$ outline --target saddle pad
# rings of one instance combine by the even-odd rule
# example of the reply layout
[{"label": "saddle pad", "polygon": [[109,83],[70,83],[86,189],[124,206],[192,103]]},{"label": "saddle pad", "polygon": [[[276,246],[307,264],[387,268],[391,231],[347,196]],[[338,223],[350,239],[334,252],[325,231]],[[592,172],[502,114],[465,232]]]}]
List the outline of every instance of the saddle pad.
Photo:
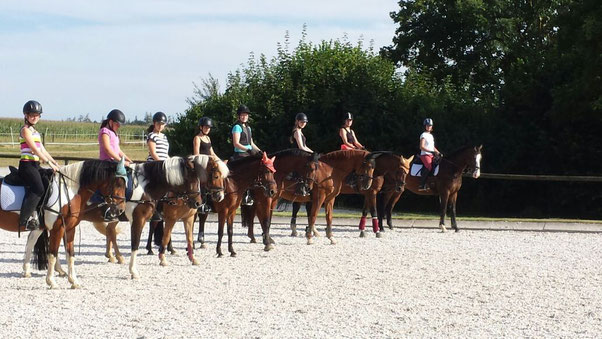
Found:
[{"label": "saddle pad", "polygon": [[[25,193],[25,186],[13,186],[3,182],[0,188],[0,207],[5,211],[20,211],[23,201]],[[46,206],[49,207],[56,203],[58,199],[59,193],[58,186],[56,182],[52,181],[49,188],[51,191]]]},{"label": "saddle pad", "polygon": [[[424,166],[425,165],[419,164],[415,164],[414,162],[411,166],[410,175],[413,176],[421,176],[421,171]],[[438,174],[439,170],[439,165],[437,165],[432,176],[436,176]]]}]

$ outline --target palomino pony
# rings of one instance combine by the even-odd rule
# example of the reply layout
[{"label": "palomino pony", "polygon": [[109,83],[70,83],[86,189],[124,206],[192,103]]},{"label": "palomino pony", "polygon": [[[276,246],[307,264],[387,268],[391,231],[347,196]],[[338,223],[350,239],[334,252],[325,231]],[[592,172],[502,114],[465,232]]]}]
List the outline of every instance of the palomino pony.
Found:
[{"label": "palomino pony", "polygon": [[[60,274],[64,273],[57,258],[61,240],[64,240],[65,244],[68,267],[68,279],[73,289],[80,287],[75,271],[74,244],[75,229],[88,209],[87,201],[98,190],[109,210],[105,215],[110,218],[116,217],[125,210],[125,169],[122,162],[118,163],[96,160],[88,160],[61,167],[58,175],[54,175],[53,179],[56,183],[59,190],[57,202],[51,206],[45,207],[44,218],[45,228],[31,232],[29,237],[24,260],[24,276],[30,276],[29,267],[29,260],[33,246],[42,234],[38,242],[41,246],[35,245],[39,261],[47,257],[48,269],[46,281],[51,288],[58,287],[54,278],[54,269]],[[50,239],[48,239],[45,229],[50,230]]]},{"label": "palomino pony", "polygon": [[[247,227],[248,231],[248,236],[251,243],[256,243],[253,226],[256,213],[261,223],[264,235],[266,228],[265,221],[271,220],[271,212],[274,208],[279,198],[285,195],[294,201],[298,198],[303,198],[309,195],[310,191],[307,178],[313,176],[312,168],[308,162],[318,163],[319,153],[312,153],[297,149],[288,149],[269,154],[269,157],[275,157],[274,166],[276,170],[274,177],[278,188],[277,193],[272,199],[271,206],[267,217],[261,214],[264,210],[265,196],[261,194],[255,194],[257,198],[252,206],[241,206],[241,218],[243,227]],[[316,165],[313,169],[315,172]]]},{"label": "palomino pony", "polygon": [[[274,158],[269,159],[264,151],[262,157],[253,155],[247,157],[229,161],[227,164],[230,169],[230,175],[225,182],[225,199],[220,202],[213,201],[213,208],[218,214],[218,239],[216,248],[217,256],[222,257],[221,245],[222,241],[224,224],[227,222],[228,243],[228,250],[231,257],[235,257],[236,253],[233,247],[233,226],[236,209],[240,206],[242,199],[246,190],[250,189],[255,191],[255,202],[262,202],[262,210],[259,215],[263,217],[262,225],[267,225],[264,229],[263,241],[266,251],[271,249],[272,245],[270,242],[269,231],[269,220],[265,219],[270,217],[271,200],[277,192],[277,187],[274,177],[275,170],[273,164]],[[201,247],[204,247],[204,230],[207,214],[199,214],[199,240],[201,243]],[[263,200],[262,195],[268,200]]]},{"label": "palomino pony", "polygon": [[[318,162],[309,162],[310,169],[308,172],[309,177],[307,178],[312,194],[307,197],[299,198],[296,196],[290,196],[285,193],[281,196],[288,200],[302,202],[312,202],[311,210],[308,214],[309,223],[306,232],[307,244],[313,244],[312,235],[318,236],[319,235],[315,228],[315,223],[317,215],[323,204],[325,205],[327,226],[326,231],[326,235],[333,245],[336,243],[333,237],[332,228],[332,215],[335,198],[340,192],[345,182],[350,183],[362,190],[368,189],[372,184],[372,178],[375,167],[375,160],[367,158],[370,153],[366,151],[358,150],[340,150],[321,155]],[[296,235],[296,230],[294,227],[292,235]]]},{"label": "palomino pony", "polygon": [[476,179],[480,176],[480,166],[482,145],[477,147],[465,146],[440,160],[438,174],[434,177],[429,177],[427,183],[428,191],[419,191],[418,188],[421,180],[421,176],[410,176],[406,177],[406,188],[416,194],[423,195],[438,195],[440,199],[440,225],[442,232],[446,231],[444,220],[447,208],[449,207],[452,227],[457,233],[458,229],[456,219],[456,206],[457,196],[462,184],[462,174],[465,172],[470,172],[472,177]]}]

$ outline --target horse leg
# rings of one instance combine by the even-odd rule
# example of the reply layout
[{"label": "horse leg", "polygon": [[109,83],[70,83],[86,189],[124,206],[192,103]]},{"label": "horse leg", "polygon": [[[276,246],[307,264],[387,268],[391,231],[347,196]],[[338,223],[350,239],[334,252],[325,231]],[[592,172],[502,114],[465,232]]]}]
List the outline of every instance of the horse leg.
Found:
[{"label": "horse leg", "polygon": [[446,232],[446,228],[444,222],[445,215],[446,213],[449,196],[448,192],[443,192],[440,196],[440,222],[439,226],[440,226],[442,232]]},{"label": "horse leg", "polygon": [[65,246],[66,248],[66,252],[68,268],[68,280],[71,284],[71,289],[79,289],[81,286],[77,278],[77,275],[75,269],[75,255],[74,246],[75,230],[75,226],[74,226],[67,229],[65,233],[66,242]]},{"label": "horse leg", "polygon": [[42,228],[35,229],[37,230],[32,230],[28,236],[27,242],[24,255],[23,264],[23,271],[22,276],[27,278],[31,277],[31,270],[30,263],[32,255],[33,248],[41,234],[46,230]]},{"label": "horse leg", "polygon": [[456,220],[456,210],[457,192],[450,196],[449,202],[450,214],[452,228],[457,232],[459,231]]},{"label": "horse leg", "polygon": [[[171,236],[170,235],[169,241],[167,245],[167,251],[169,251],[171,255],[176,255],[177,253],[177,251],[173,248]],[[161,221],[161,227],[163,227],[164,223],[164,221]]]},{"label": "horse leg", "polygon": [[112,253],[112,248],[114,243],[113,241],[116,237],[114,236],[116,223],[112,223],[107,225],[106,226],[106,248],[105,257],[108,258],[108,262],[113,263],[117,261],[115,257]]},{"label": "horse leg", "polygon": [[124,264],[125,260],[123,256],[120,252],[117,241],[117,228],[118,222],[114,223],[110,224],[109,223],[108,228],[112,229],[111,236],[111,241],[113,245],[114,250],[116,259],[119,264]]},{"label": "horse leg", "polygon": [[234,213],[232,213],[232,214],[228,219],[227,227],[228,241],[228,250],[230,254],[231,257],[236,257],[236,253],[233,248],[233,231],[234,217]]},{"label": "horse leg", "polygon": [[292,205],[292,214],[291,218],[290,227],[292,232],[290,236],[295,237],[298,235],[296,228],[296,221],[298,212],[300,208],[301,204],[300,202],[293,202]]},{"label": "horse leg", "polygon": [[146,246],[147,254],[148,255],[154,255],[152,242],[153,238],[153,235],[157,226],[159,222],[160,221],[152,221],[150,222],[149,223],[149,232]]},{"label": "horse leg", "polygon": [[243,227],[247,227],[247,235],[250,240],[250,243],[256,243],[256,240],[254,236],[254,227],[255,207],[256,204],[251,205],[241,205],[241,222],[243,225]]},{"label": "horse leg", "polygon": [[372,221],[373,232],[374,232],[376,237],[379,238],[382,236],[380,232],[381,228],[379,225],[379,222],[377,217],[375,208],[376,204],[376,192],[372,191],[371,191],[366,195],[365,202],[366,206],[369,210],[371,215]]},{"label": "horse leg", "polygon": [[270,233],[271,218],[269,209],[272,203],[265,205],[263,196],[261,199],[256,200],[256,205],[253,206],[258,206],[256,212],[262,228],[262,238],[264,246],[264,251],[269,251],[274,248],[273,244],[273,240],[270,236],[269,231]]},{"label": "horse leg", "polygon": [[200,244],[200,249],[205,249],[206,245],[205,241],[204,234],[205,223],[208,216],[207,214],[199,214],[198,216],[199,226],[199,230],[198,237],[197,239]]},{"label": "horse leg", "polygon": [[134,209],[132,218],[131,223],[131,255],[130,259],[129,270],[131,275],[131,279],[137,279],[140,277],[136,262],[142,231],[147,219],[152,215],[153,211],[153,207],[149,204],[139,204]]},{"label": "horse leg", "polygon": [[50,232],[49,248],[48,263],[48,267],[46,279],[46,282],[52,290],[58,287],[54,278],[54,273],[55,265],[57,261],[58,254],[58,250],[60,246],[60,243],[63,238],[64,231],[64,227],[60,221],[55,224]]},{"label": "horse leg", "polygon": [[317,216],[319,210],[324,202],[325,198],[325,194],[323,193],[321,194],[316,194],[317,198],[312,202],[311,213],[308,214],[308,225],[306,228],[306,234],[307,244],[309,245],[313,244],[312,235],[318,236],[311,231],[315,229],[315,223]]},{"label": "horse leg", "polygon": [[365,228],[367,211],[366,206],[366,201],[364,198],[364,202],[362,210],[362,215],[358,226],[360,231],[359,237],[365,237]]},{"label": "horse leg", "polygon": [[326,230],[326,235],[329,240],[330,240],[332,245],[336,244],[336,242],[334,239],[332,229],[333,208],[335,199],[334,200],[334,196],[331,200],[327,201],[325,206],[326,216],[327,225]]},{"label": "horse leg", "polygon": [[188,217],[184,221],[185,230],[187,241],[187,255],[193,266],[194,265],[200,265],[200,263],[194,256],[194,243],[193,232],[194,222],[196,211],[196,209],[189,213]]},{"label": "horse leg", "polygon": [[164,220],[164,232],[159,251],[159,258],[161,266],[168,266],[169,262],[166,259],[165,253],[167,246],[171,239],[171,234],[176,221],[175,218],[166,217]]},{"label": "horse leg", "polygon": [[225,224],[227,217],[226,213],[228,213],[227,209],[223,208],[225,209],[221,211],[219,211],[218,220],[218,238],[216,247],[217,257],[222,257],[223,255],[222,251],[221,250],[221,245],[222,241],[224,224]]}]

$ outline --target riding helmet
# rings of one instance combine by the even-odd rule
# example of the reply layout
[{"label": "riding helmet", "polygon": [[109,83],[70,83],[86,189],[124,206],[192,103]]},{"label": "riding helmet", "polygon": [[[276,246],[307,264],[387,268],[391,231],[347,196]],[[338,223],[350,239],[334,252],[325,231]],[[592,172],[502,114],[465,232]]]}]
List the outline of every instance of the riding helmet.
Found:
[{"label": "riding helmet", "polygon": [[296,114],[296,118],[295,116],[296,121],[299,121],[308,122],[308,119],[306,114],[304,113],[300,113]]},{"label": "riding helmet", "polygon": [[348,113],[345,113],[343,120],[353,120],[353,116],[350,112],[346,112]]},{"label": "riding helmet", "polygon": [[107,116],[107,120],[111,120],[120,124],[124,124],[126,123],[126,119],[124,113],[121,111],[117,109],[112,109]]},{"label": "riding helmet", "polygon": [[426,118],[423,123],[424,126],[430,125],[428,126],[433,126],[433,120],[430,118]]},{"label": "riding helmet", "polygon": [[157,122],[167,124],[167,117],[165,113],[161,112],[156,112],[153,116],[153,123]]},{"label": "riding helmet", "polygon": [[31,101],[26,102],[24,106],[23,107],[23,114],[35,113],[42,114],[42,107],[40,103],[34,100],[29,100]]},{"label": "riding helmet", "polygon": [[244,113],[250,114],[250,112],[249,108],[245,105],[240,105],[237,110],[237,115]]},{"label": "riding helmet", "polygon": [[211,128],[213,128],[213,126],[212,119],[208,117],[205,116],[200,118],[198,124],[200,127],[207,126]]}]

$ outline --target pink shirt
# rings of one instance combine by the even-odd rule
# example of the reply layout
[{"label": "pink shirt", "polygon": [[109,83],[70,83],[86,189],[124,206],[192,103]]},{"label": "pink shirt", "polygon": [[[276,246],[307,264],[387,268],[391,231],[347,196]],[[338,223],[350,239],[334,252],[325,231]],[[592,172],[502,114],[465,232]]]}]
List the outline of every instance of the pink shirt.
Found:
[{"label": "pink shirt", "polygon": [[[110,139],[110,147],[115,153],[120,154],[119,139],[116,133],[107,127],[102,127],[99,132],[98,139],[99,144],[102,145],[101,140],[103,134],[107,134]],[[99,154],[99,160],[116,160],[109,156],[106,152],[104,148],[101,146],[99,148],[100,151]]]}]

